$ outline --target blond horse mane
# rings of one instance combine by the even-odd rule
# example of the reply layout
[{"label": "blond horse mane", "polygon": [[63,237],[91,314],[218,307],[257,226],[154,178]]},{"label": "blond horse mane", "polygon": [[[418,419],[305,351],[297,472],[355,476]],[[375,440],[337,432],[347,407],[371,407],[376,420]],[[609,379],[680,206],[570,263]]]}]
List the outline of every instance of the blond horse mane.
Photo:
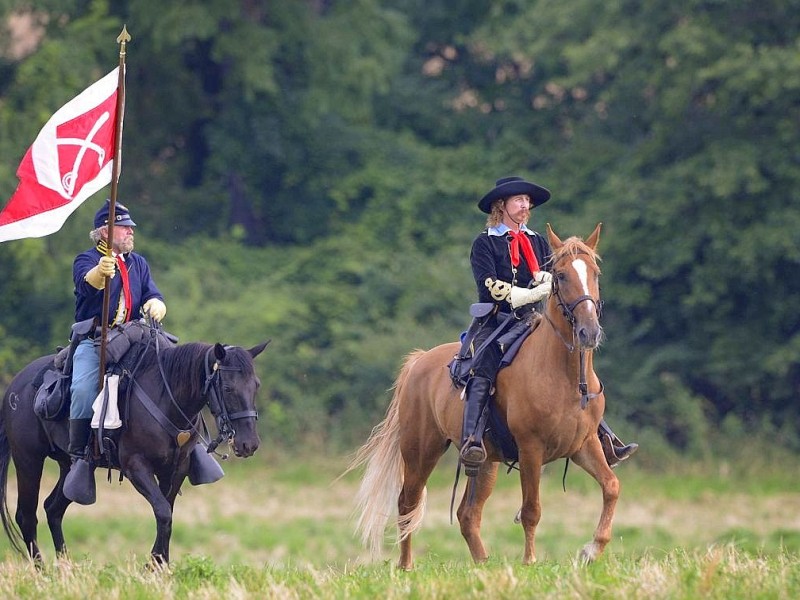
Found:
[{"label": "blond horse mane", "polygon": [[600,274],[599,262],[601,261],[600,255],[583,240],[576,236],[572,236],[563,241],[563,245],[553,251],[550,261],[551,266],[555,264],[567,256],[574,259],[580,254],[587,254],[590,258],[592,262],[591,267],[595,269],[598,274]]}]

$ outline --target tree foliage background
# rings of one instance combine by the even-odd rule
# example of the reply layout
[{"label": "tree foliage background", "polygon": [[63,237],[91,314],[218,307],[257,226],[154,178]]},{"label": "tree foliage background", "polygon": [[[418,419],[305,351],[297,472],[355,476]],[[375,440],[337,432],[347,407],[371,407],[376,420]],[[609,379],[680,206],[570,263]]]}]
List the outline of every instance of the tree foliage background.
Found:
[{"label": "tree foliage background", "polygon": [[[61,105],[117,65],[116,37],[125,23],[130,31],[123,165],[119,196],[139,223],[136,249],[147,255],[169,307],[165,326],[182,339],[251,345],[272,337],[273,344],[261,364],[264,434],[289,443],[348,447],[361,441],[383,414],[396,370],[407,351],[454,340],[468,324],[467,308],[475,295],[468,262],[469,244],[484,222],[475,202],[502,176],[519,173],[552,189],[553,199],[533,214],[534,228],[550,221],[559,235],[586,235],[601,220],[606,342],[596,361],[609,396],[608,417],[624,436],[663,442],[688,452],[706,452],[708,431],[767,433],[779,443],[800,449],[798,398],[800,385],[800,4],[797,0],[673,1],[435,0],[179,0],[0,0],[0,198],[9,198],[16,186],[15,168],[43,124]],[[71,259],[90,244],[86,232],[107,191],[86,202],[56,235],[0,244],[0,383],[5,384],[26,361],[65,342],[73,314]]]}]

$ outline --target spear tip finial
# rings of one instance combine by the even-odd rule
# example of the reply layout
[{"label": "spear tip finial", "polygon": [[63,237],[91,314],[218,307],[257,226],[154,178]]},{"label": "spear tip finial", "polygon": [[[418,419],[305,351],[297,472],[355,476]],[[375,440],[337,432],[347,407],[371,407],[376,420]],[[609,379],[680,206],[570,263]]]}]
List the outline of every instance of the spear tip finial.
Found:
[{"label": "spear tip finial", "polygon": [[116,39],[117,43],[124,44],[130,41],[131,37],[127,30],[126,24],[124,24],[121,32]]}]

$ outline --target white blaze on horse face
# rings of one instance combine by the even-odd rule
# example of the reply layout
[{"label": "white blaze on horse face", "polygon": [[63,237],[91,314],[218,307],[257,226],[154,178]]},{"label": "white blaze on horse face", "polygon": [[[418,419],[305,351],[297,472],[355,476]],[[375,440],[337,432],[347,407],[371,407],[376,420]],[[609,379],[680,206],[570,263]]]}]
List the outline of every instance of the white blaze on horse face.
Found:
[{"label": "white blaze on horse face", "polygon": [[[586,264],[583,259],[575,259],[572,263],[573,268],[576,272],[582,285],[583,289],[583,294],[587,296],[591,297],[588,286],[588,269]],[[587,304],[586,302],[581,304]]]}]

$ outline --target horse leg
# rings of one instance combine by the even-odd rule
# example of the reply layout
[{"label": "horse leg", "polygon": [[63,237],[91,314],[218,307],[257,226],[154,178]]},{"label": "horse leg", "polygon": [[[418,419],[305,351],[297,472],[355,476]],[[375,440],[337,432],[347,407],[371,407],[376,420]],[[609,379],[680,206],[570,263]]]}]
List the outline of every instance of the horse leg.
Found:
[{"label": "horse leg", "polygon": [[467,544],[473,559],[476,563],[486,562],[488,556],[480,535],[483,508],[495,485],[498,473],[498,463],[486,461],[481,465],[478,475],[469,479],[463,496],[457,512],[461,533]]},{"label": "horse leg", "polygon": [[15,518],[30,558],[37,563],[41,563],[43,559],[37,541],[37,530],[38,524],[37,509],[44,463],[44,458],[37,457],[29,460],[21,461],[14,460],[16,472],[18,497]]},{"label": "horse leg", "polygon": [[585,545],[580,552],[580,559],[585,563],[592,562],[600,556],[611,539],[613,517],[620,490],[619,480],[607,463],[599,439],[593,435],[584,445],[579,452],[572,456],[572,460],[594,478],[600,486],[603,494],[603,507],[599,521],[594,533],[593,540]]},{"label": "horse leg", "polygon": [[426,499],[426,482],[441,457],[447,449],[446,441],[429,448],[411,447],[403,451],[404,465],[404,481],[398,499],[398,524],[400,536],[400,555],[398,567],[409,572],[413,566],[411,534],[419,527],[424,512]]},{"label": "horse leg", "polygon": [[153,510],[157,528],[156,537],[151,552],[151,558],[154,564],[159,567],[166,566],[169,562],[169,548],[172,531],[173,517],[172,504],[164,495],[151,467],[143,458],[134,457],[126,461],[125,473],[136,490],[147,499]]},{"label": "horse leg", "polygon": [[63,517],[71,501],[63,495],[63,487],[64,481],[70,469],[70,462],[66,460],[59,462],[60,473],[58,482],[44,502],[44,507],[48,525],[52,537],[56,552],[58,556],[65,556],[67,549],[62,529]]},{"label": "horse leg", "polygon": [[524,446],[520,442],[520,459],[519,463],[522,494],[522,503],[519,515],[519,519],[523,528],[525,540],[523,560],[523,564],[528,565],[536,562],[535,549],[535,532],[541,517],[540,488],[543,452],[539,449],[531,447],[530,442]]}]

